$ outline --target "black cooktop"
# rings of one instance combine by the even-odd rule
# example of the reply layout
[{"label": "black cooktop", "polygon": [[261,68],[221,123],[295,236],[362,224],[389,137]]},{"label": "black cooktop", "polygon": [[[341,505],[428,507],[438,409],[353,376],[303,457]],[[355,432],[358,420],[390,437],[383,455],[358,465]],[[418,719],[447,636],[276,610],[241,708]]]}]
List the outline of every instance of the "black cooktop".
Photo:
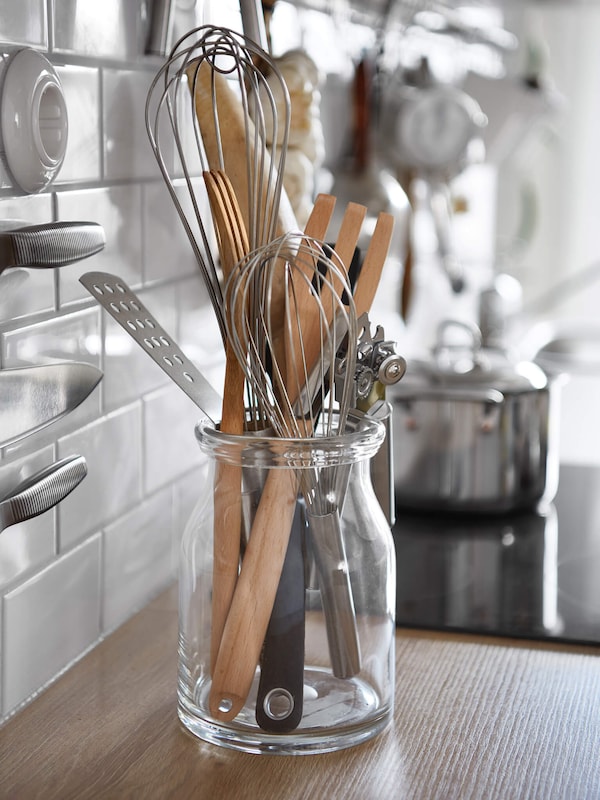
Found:
[{"label": "black cooktop", "polygon": [[566,465],[561,467],[558,493],[553,504],[545,509],[508,515],[484,516],[416,513],[399,510],[393,532],[397,557],[397,625],[532,639],[552,639],[600,646],[600,467]]}]

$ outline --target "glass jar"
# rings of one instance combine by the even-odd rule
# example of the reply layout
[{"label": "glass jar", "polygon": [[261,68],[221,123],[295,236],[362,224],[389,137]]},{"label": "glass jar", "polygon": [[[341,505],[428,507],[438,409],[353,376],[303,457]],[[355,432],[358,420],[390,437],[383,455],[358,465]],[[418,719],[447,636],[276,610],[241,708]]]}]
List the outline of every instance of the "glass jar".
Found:
[{"label": "glass jar", "polygon": [[181,545],[178,711],[183,724],[202,740],[253,753],[297,754],[333,751],[363,742],[382,730],[392,719],[394,690],[395,562],[392,535],[371,484],[370,461],[386,436],[383,424],[363,415],[352,416],[343,434],[302,439],[287,439],[251,434],[240,436],[225,435],[205,420],[196,426],[196,438],[207,457],[199,486],[200,498],[186,528]]}]

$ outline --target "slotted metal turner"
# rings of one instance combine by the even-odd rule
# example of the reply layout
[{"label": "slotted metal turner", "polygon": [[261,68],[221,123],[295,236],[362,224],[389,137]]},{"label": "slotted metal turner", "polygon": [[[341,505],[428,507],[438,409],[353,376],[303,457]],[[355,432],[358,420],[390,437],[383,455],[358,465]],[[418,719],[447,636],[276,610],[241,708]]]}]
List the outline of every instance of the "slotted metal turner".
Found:
[{"label": "slotted metal turner", "polygon": [[213,423],[220,418],[222,402],[222,398],[157,321],[137,296],[120,277],[104,272],[88,272],[80,277],[80,281],[97,301],[138,344],[147,353],[192,400]]}]

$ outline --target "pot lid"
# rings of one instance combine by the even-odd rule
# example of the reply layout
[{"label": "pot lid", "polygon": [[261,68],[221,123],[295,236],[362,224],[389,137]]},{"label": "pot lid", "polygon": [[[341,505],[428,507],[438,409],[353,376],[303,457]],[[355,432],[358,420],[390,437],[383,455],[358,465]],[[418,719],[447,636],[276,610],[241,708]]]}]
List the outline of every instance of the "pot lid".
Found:
[{"label": "pot lid", "polygon": [[397,386],[397,392],[400,396],[405,392],[413,393],[418,386],[438,394],[472,391],[478,398],[488,391],[492,400],[494,392],[504,395],[512,395],[538,391],[548,387],[548,377],[540,367],[532,362],[511,360],[504,352],[482,347],[480,330],[475,326],[461,321],[445,320],[438,327],[436,344],[429,360],[409,360],[407,371],[403,379]]}]

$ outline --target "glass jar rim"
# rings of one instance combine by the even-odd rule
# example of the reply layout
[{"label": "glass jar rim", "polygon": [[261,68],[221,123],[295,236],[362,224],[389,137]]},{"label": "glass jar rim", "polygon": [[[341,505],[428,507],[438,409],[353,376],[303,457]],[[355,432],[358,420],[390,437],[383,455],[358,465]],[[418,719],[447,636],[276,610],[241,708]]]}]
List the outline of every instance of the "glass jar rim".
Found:
[{"label": "glass jar rim", "polygon": [[348,418],[346,429],[343,433],[327,436],[317,435],[305,438],[289,438],[252,432],[239,435],[222,433],[213,422],[205,418],[195,425],[195,434],[202,452],[223,462],[244,466],[281,467],[298,469],[344,465],[371,458],[379,449],[386,435],[385,425],[380,421],[359,412],[351,412]]}]

